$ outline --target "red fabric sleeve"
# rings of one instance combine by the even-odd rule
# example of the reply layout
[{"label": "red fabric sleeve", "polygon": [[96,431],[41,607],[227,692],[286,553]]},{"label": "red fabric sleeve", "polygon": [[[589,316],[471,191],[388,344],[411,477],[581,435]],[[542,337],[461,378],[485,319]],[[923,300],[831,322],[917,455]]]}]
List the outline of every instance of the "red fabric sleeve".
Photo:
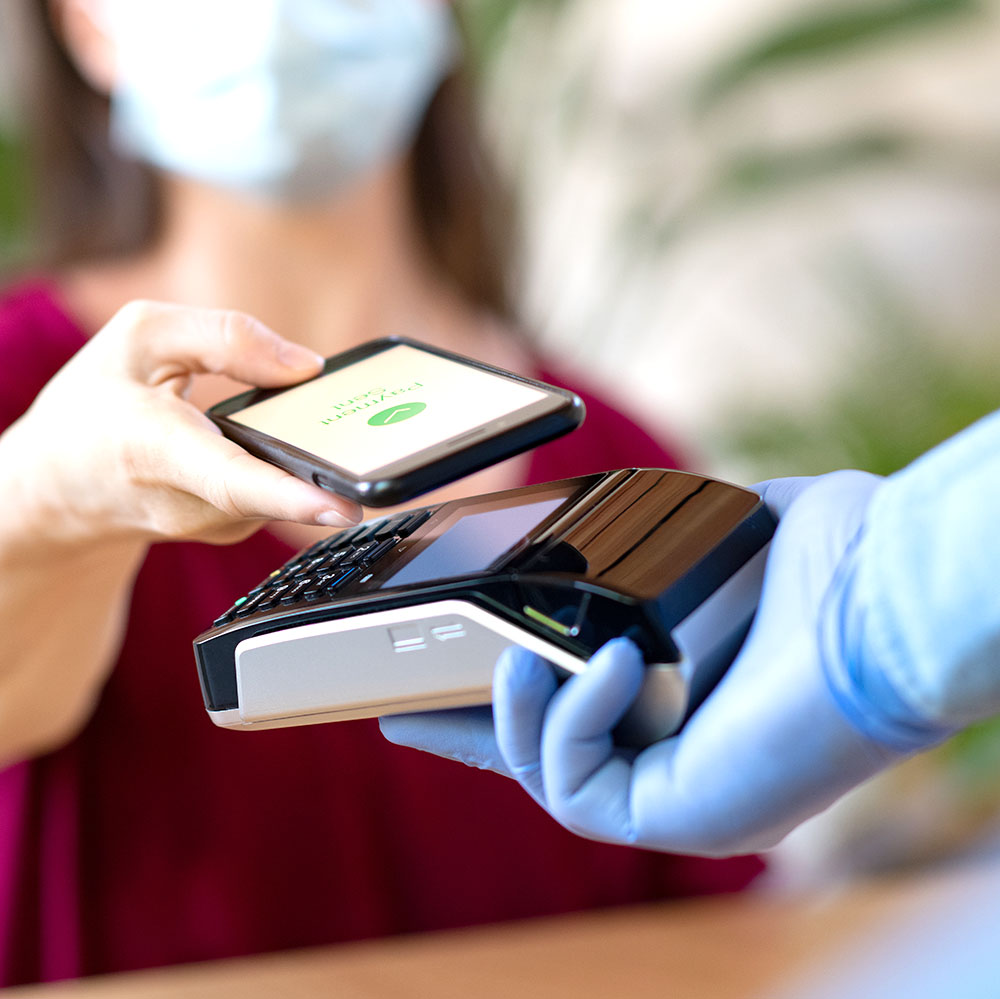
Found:
[{"label": "red fabric sleeve", "polygon": [[0,431],[6,428],[26,410],[40,390],[86,341],[83,333],[57,305],[51,288],[42,281],[21,284],[0,296]]},{"label": "red fabric sleeve", "polygon": [[528,484],[532,484],[625,467],[682,468],[686,465],[674,446],[660,443],[634,421],[591,392],[581,388],[552,371],[542,370],[537,377],[550,384],[575,391],[586,405],[586,416],[582,425],[575,431],[534,450],[528,473]]}]

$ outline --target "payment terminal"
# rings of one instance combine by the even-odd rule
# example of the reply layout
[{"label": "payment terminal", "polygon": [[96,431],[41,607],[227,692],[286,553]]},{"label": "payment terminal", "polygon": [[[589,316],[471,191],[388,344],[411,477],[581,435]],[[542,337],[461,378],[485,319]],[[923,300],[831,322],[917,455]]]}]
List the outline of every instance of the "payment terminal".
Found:
[{"label": "payment terminal", "polygon": [[209,717],[219,726],[251,730],[490,703],[493,668],[502,649],[515,644],[535,651],[566,675],[583,670],[589,657],[606,641],[623,634],[636,642],[648,664],[644,686],[616,734],[624,742],[642,746],[676,732],[721,677],[745,636],[757,604],[765,554],[775,524],[756,493],[701,475],[675,471],[631,468],[476,496],[380,518],[341,532],[301,552],[232,604],[193,644]]}]

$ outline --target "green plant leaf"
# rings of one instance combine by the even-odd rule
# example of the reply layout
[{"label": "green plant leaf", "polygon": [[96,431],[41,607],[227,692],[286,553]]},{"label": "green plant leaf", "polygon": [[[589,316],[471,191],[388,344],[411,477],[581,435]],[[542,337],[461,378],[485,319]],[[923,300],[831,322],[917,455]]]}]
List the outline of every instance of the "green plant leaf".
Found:
[{"label": "green plant leaf", "polygon": [[458,5],[458,11],[469,48],[469,58],[474,69],[480,72],[486,69],[503,47],[511,22],[521,9],[552,13],[557,12],[569,5],[574,0],[462,0]]},{"label": "green plant leaf", "polygon": [[[838,262],[844,297],[854,301],[863,334],[853,356],[844,359],[843,371],[807,414],[784,412],[779,407],[744,411],[723,423],[733,430],[716,442],[723,454],[754,464],[762,475],[817,474],[843,467],[859,468],[888,476],[976,420],[1000,407],[1000,373],[992,363],[975,363],[966,351],[956,350],[953,337],[927,326],[881,279],[876,268],[857,258]],[[984,343],[996,338],[980,337]]]},{"label": "green plant leaf", "polygon": [[821,5],[793,23],[787,24],[710,71],[696,89],[694,103],[695,111],[705,112],[757,75],[798,60],[822,58],[880,40],[886,36],[938,24],[941,20],[980,13],[983,9],[977,0],[896,0],[888,3],[869,3],[837,8]]}]

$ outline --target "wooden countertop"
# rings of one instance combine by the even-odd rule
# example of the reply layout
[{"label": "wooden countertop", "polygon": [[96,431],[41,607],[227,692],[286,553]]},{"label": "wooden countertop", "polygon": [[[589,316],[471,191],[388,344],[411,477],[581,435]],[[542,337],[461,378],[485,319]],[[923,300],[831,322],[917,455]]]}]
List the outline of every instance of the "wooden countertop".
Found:
[{"label": "wooden countertop", "polygon": [[1000,997],[1000,850],[992,850],[938,870],[855,885],[808,898],[778,899],[749,895],[615,910],[444,933],[398,938],[10,990],[9,999],[164,999],[205,995],[226,999],[269,997],[434,997],[440,999],[629,997],[820,999],[831,997]]}]

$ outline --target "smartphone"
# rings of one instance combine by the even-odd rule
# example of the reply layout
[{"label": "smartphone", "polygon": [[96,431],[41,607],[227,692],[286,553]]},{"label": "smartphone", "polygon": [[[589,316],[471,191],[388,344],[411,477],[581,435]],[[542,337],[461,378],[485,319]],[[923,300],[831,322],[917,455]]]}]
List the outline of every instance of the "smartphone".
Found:
[{"label": "smartphone", "polygon": [[402,337],[390,335],[326,359],[322,373],[306,382],[283,389],[253,389],[216,405],[206,413],[225,435],[253,454],[309,481],[372,508],[399,504],[576,429],[586,415],[583,403],[575,394],[457,354]]}]

